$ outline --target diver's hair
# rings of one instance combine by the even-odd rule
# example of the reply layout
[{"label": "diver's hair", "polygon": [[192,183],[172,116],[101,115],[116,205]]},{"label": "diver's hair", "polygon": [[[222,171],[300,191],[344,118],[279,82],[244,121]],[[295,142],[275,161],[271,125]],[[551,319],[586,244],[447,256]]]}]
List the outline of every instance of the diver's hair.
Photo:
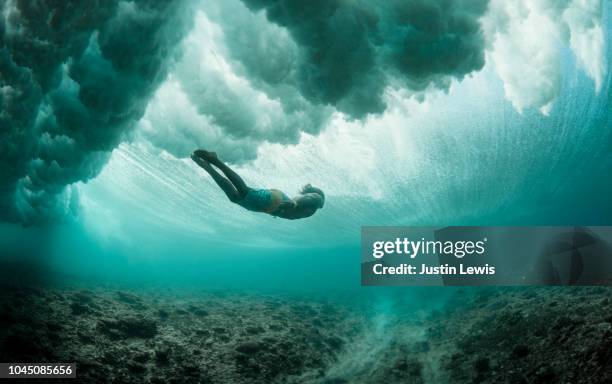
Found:
[{"label": "diver's hair", "polygon": [[303,194],[310,193],[314,193],[320,195],[321,199],[320,207],[318,208],[323,208],[325,200],[325,196],[323,192],[320,188],[314,187],[312,185],[308,184],[302,188],[301,193]]}]

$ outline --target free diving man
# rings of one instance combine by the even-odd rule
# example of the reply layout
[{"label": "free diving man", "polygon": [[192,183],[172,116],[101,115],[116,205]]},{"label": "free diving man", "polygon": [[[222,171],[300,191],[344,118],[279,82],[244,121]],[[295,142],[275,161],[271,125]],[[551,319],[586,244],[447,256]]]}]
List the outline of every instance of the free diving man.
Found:
[{"label": "free diving man", "polygon": [[[304,218],[311,216],[324,205],[325,196],[321,189],[314,187],[309,184],[305,185],[298,196],[291,198],[282,191],[275,189],[255,189],[248,186],[239,175],[217,157],[216,153],[198,149],[191,156],[192,160],[205,170],[225,193],[231,202],[235,203],[251,211],[267,213],[274,216],[292,220]],[[216,170],[222,171],[223,176]]]}]

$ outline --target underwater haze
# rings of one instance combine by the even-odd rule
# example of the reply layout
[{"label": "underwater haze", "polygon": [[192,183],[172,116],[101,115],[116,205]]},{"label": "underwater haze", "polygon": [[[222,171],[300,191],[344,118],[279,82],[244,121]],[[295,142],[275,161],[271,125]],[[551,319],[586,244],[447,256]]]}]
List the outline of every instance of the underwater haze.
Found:
[{"label": "underwater haze", "polygon": [[[12,351],[28,337],[10,330],[2,357],[76,360],[91,381],[110,377],[117,381],[181,378],[188,382],[499,382],[510,377],[517,382],[606,382],[612,364],[602,345],[582,343],[579,332],[568,331],[567,343],[584,345],[599,375],[579,381],[561,368],[572,356],[556,358],[537,344],[546,337],[535,332],[560,316],[562,307],[581,308],[590,316],[580,324],[598,323],[609,311],[610,290],[523,288],[385,288],[360,286],[360,231],[362,226],[541,225],[610,225],[612,214],[612,132],[611,117],[612,2],[604,1],[296,1],[111,1],[88,5],[7,1],[0,5],[0,254],[5,265],[4,282],[51,284],[28,303],[57,323],[70,323],[74,333],[66,344]],[[288,220],[250,211],[230,202],[207,173],[189,158],[198,147],[214,151],[254,187],[280,189],[293,196],[307,182],[325,191],[325,206],[309,219]],[[8,304],[25,293],[6,288],[5,305],[13,320],[25,317],[24,306]],[[482,332],[499,343],[499,351],[470,336],[487,321],[496,326]],[[145,315],[134,327],[152,331],[130,335],[122,321]],[[518,374],[504,370],[504,357],[511,358]],[[147,356],[122,362],[113,356]],[[466,328],[451,330],[456,321]]]}]

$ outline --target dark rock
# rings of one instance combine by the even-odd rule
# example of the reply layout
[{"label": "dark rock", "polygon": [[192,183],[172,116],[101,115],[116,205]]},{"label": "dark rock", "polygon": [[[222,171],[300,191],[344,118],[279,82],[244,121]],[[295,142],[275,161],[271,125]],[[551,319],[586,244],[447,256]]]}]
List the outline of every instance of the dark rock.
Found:
[{"label": "dark rock", "polygon": [[561,329],[572,326],[574,324],[573,323],[572,319],[567,316],[560,316],[554,324],[553,328],[558,330]]},{"label": "dark rock", "polygon": [[91,335],[82,332],[78,332],[77,335],[79,341],[85,344],[93,344],[95,340]]},{"label": "dark rock", "polygon": [[337,313],[338,312],[336,307],[332,305],[328,304],[323,304],[325,305],[321,306],[321,312],[326,314],[328,315],[332,315]]},{"label": "dark rock", "polygon": [[144,363],[150,360],[150,354],[146,352],[142,352],[144,353],[138,353],[134,354],[133,360],[140,363]]},{"label": "dark rock", "polygon": [[325,342],[332,350],[338,350],[343,346],[344,342],[342,339],[336,336],[331,336],[326,339]]},{"label": "dark rock", "polygon": [[529,355],[530,351],[528,346],[521,344],[514,346],[511,355],[514,358],[523,358]]},{"label": "dark rock", "polygon": [[243,354],[255,354],[265,349],[265,345],[263,343],[255,342],[243,342],[245,343],[238,344],[236,347],[236,351]]},{"label": "dark rock", "polygon": [[120,358],[118,354],[114,350],[112,351],[107,352],[102,356],[101,361],[104,363],[109,365],[110,366],[115,366],[120,362]]},{"label": "dark rock", "polygon": [[405,373],[409,376],[419,377],[421,374],[422,367],[420,363],[414,359],[400,358],[396,360],[396,361],[393,367],[395,370],[400,371]]},{"label": "dark rock", "polygon": [[492,310],[499,310],[504,308],[507,304],[505,301],[504,301],[501,300],[490,303],[488,306],[488,308]]},{"label": "dark rock", "polygon": [[523,374],[519,373],[510,373],[507,378],[506,382],[508,383],[506,384],[529,384],[529,383]]},{"label": "dark rock", "polygon": [[277,309],[281,307],[281,304],[277,302],[274,302],[270,301],[272,302],[267,302],[266,305],[269,309]]},{"label": "dark rock", "polygon": [[490,369],[490,362],[488,358],[486,357],[482,357],[477,359],[476,359],[473,364],[474,370],[478,373],[480,374],[488,372]]},{"label": "dark rock", "polygon": [[204,317],[209,315],[208,311],[207,311],[203,309],[199,308],[191,312],[195,315],[200,317]]},{"label": "dark rock", "polygon": [[187,364],[181,367],[182,374],[186,376],[193,377],[198,376],[200,372],[200,368],[197,366],[193,364]]},{"label": "dark rock", "polygon": [[112,339],[133,338],[152,338],[156,336],[157,332],[157,323],[151,319],[133,317],[131,318],[101,320],[98,324],[99,331]]},{"label": "dark rock", "polygon": [[49,331],[58,332],[63,330],[63,326],[60,324],[52,322],[47,322],[46,325]]},{"label": "dark rock", "polygon": [[169,363],[169,358],[171,350],[168,348],[161,348],[155,350],[155,358],[158,364],[163,365],[165,365]]},{"label": "dark rock", "polygon": [[3,304],[0,308],[0,323],[7,324],[11,324],[16,320],[14,315],[13,312],[14,311],[12,307],[8,304]]},{"label": "dark rock", "polygon": [[9,331],[1,346],[3,356],[4,355],[18,357],[35,357],[45,355],[45,347],[33,329],[29,330],[24,328],[16,328]]},{"label": "dark rock", "polygon": [[158,315],[160,319],[164,320],[168,319],[169,315],[170,314],[166,311],[162,309],[159,309],[158,311]]},{"label": "dark rock", "polygon": [[414,345],[416,351],[422,353],[428,352],[430,350],[430,346],[428,342],[426,341],[422,341],[415,343],[415,347]]},{"label": "dark rock", "polygon": [[308,305],[295,305],[291,307],[293,311],[301,315],[308,316],[313,316],[317,314],[317,311],[310,306]]},{"label": "dark rock", "polygon": [[533,380],[533,384],[549,384],[558,383],[558,375],[551,366],[544,366],[539,369],[536,373]]},{"label": "dark rock", "polygon": [[218,336],[218,341],[226,343],[230,341],[231,339],[231,337],[227,334],[222,334]]},{"label": "dark rock", "polygon": [[86,305],[79,302],[73,302],[70,304],[70,308],[73,315],[79,316],[84,314],[88,314],[92,312],[92,309]]},{"label": "dark rock", "polygon": [[280,331],[284,328],[283,326],[279,324],[273,323],[268,325],[268,328],[273,331]]},{"label": "dark rock", "polygon": [[208,311],[205,310],[199,307],[192,305],[189,306],[189,311],[193,314],[200,317],[204,317],[209,315]]},{"label": "dark rock", "polygon": [[346,379],[342,378],[327,378],[329,379],[324,379],[322,382],[322,384],[347,384],[351,382]]},{"label": "dark rock", "polygon": [[145,306],[142,301],[139,297],[133,294],[125,292],[120,291],[115,294],[117,295],[116,296],[117,300],[126,304],[132,308],[140,310],[145,309]]},{"label": "dark rock", "polygon": [[275,337],[269,336],[261,338],[261,341],[268,345],[274,345],[278,343],[280,341]]},{"label": "dark rock", "polygon": [[146,372],[146,366],[138,362],[134,361],[130,361],[127,363],[127,367],[131,372],[136,373],[142,373]]},{"label": "dark rock", "polygon": [[87,377],[94,380],[90,382],[108,382],[108,366],[96,360],[84,359],[78,363],[77,373],[81,380],[78,381],[83,381],[83,377]]},{"label": "dark rock", "polygon": [[121,291],[117,291],[119,292],[116,292],[116,296],[117,300],[128,304],[137,304],[135,305],[141,304],[141,301],[139,297],[133,294]]},{"label": "dark rock", "polygon": [[609,334],[607,334],[602,341],[597,344],[594,348],[594,352],[593,356],[594,356],[596,362],[602,367],[607,365],[607,368],[612,368],[612,336]]},{"label": "dark rock", "polygon": [[87,291],[81,291],[76,293],[71,297],[73,297],[73,301],[75,301],[87,304],[87,303],[91,303],[93,302],[93,298],[91,292]]},{"label": "dark rock", "polygon": [[262,327],[256,326],[250,326],[245,329],[245,332],[250,335],[254,335],[264,333],[265,331]]}]

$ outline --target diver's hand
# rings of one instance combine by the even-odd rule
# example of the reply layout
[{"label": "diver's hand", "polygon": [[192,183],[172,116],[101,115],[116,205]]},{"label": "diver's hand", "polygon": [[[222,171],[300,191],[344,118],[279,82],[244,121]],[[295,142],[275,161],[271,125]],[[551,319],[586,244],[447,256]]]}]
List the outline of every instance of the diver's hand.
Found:
[{"label": "diver's hand", "polygon": [[283,202],[279,205],[279,207],[286,208],[292,208],[296,206],[296,202],[292,200],[291,201],[287,201]]},{"label": "diver's hand", "polygon": [[304,185],[301,190],[301,193],[305,193],[309,191],[310,187],[311,189],[312,187],[311,183],[308,183]]},{"label": "diver's hand", "polygon": [[297,204],[296,203],[296,202],[292,200],[290,201],[281,202],[281,203],[277,209],[281,212],[285,212],[288,210],[295,208]]}]

